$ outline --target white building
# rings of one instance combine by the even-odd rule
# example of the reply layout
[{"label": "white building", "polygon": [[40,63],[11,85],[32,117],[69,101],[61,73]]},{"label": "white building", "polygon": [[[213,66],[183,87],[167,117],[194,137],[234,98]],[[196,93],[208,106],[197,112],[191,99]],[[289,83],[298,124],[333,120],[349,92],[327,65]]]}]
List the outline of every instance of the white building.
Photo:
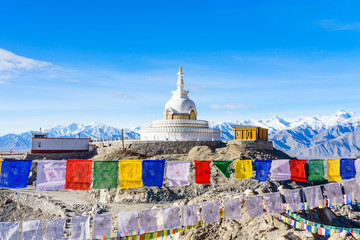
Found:
[{"label": "white building", "polygon": [[173,96],[171,98],[165,105],[164,120],[159,120],[153,121],[149,127],[141,131],[141,140],[148,141],[162,141],[166,140],[173,141],[220,141],[220,130],[209,128],[208,122],[204,120],[197,120],[197,111],[195,103],[188,97],[189,91],[185,91],[183,77],[182,68],[180,67],[178,75],[177,90],[172,91]]},{"label": "white building", "polygon": [[85,152],[89,151],[89,146],[90,138],[48,138],[48,134],[44,133],[34,133],[32,136],[31,153],[54,153],[77,152]]}]

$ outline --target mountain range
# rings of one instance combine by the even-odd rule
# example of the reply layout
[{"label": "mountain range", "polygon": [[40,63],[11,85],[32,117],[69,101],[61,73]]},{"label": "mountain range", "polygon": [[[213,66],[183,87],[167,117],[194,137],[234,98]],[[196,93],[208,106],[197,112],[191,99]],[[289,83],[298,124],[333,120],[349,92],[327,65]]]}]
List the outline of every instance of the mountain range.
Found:
[{"label": "mountain range", "polygon": [[[210,123],[210,127],[220,129],[222,140],[229,140],[233,139],[232,127],[236,124],[245,125],[254,125],[264,127],[269,129],[269,140],[273,141],[275,147],[285,152],[291,156],[299,158],[324,158],[353,157],[360,154],[360,114],[339,110],[335,114],[328,116],[299,117],[294,119],[288,119],[275,116],[269,119],[259,120],[249,120],[230,122],[214,123]],[[50,137],[77,137],[79,133],[84,137],[89,137],[95,139],[105,139],[120,138],[122,133],[120,129],[99,123],[84,124],[75,123],[68,125],[60,125],[53,128],[42,131],[48,133]],[[31,134],[37,131],[31,131],[19,134],[8,134],[0,137],[0,151],[8,151],[11,149],[14,151],[25,151],[30,149],[31,143]],[[125,138],[139,138],[140,134],[140,126],[132,129],[124,129]]]}]

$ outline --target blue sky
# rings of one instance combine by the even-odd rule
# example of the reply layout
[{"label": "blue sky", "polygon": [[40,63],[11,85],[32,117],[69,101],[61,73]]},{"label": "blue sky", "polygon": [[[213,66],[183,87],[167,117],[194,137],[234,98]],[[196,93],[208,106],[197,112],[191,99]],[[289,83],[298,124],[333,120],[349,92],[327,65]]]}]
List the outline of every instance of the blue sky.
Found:
[{"label": "blue sky", "polygon": [[289,118],[305,115],[330,115],[341,109],[360,113],[358,90],[360,86],[360,27],[359,2],[351,1],[341,4],[337,1],[120,1],[49,1],[6,1],[0,5],[0,110],[0,135],[12,132],[17,133],[34,129],[51,127],[59,124],[100,122],[118,127],[147,126],[154,120],[163,118],[164,105],[176,88],[178,66],[183,66],[185,86],[190,92],[189,96],[196,102],[200,118],[212,121],[229,121],[266,118],[276,115]]}]

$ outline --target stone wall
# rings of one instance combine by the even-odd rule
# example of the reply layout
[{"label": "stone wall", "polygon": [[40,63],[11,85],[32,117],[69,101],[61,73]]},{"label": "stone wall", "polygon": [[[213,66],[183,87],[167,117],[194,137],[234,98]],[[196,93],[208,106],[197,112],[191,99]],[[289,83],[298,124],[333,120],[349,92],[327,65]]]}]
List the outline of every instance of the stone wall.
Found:
[{"label": "stone wall", "polygon": [[272,151],[274,150],[272,141],[262,140],[232,140],[228,142],[231,144],[236,144],[243,148],[249,149],[253,149],[259,151]]}]

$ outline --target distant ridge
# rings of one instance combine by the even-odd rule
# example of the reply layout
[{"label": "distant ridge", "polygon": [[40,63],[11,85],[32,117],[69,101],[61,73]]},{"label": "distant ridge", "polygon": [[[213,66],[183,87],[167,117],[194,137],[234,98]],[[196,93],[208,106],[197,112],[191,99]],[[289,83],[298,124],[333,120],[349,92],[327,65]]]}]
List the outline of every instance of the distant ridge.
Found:
[{"label": "distant ridge", "polygon": [[[265,127],[269,129],[269,139],[274,141],[274,146],[290,155],[300,158],[324,158],[353,157],[360,154],[360,114],[353,113],[340,110],[330,116],[299,117],[294,119],[286,119],[275,116],[269,119],[259,120],[249,120],[233,122],[211,123],[210,126],[221,130],[221,136],[223,140],[229,140],[233,138],[232,133],[233,124],[254,125]],[[74,123],[69,125],[60,125],[50,129],[44,130],[51,137],[77,137],[79,132],[84,137],[90,137],[98,140],[102,134],[103,139],[117,138],[121,137],[121,129],[98,123],[84,124]],[[30,149],[31,135],[34,131],[30,131],[20,134],[8,134],[0,137],[0,151],[8,151],[11,149],[14,151],[25,151]],[[130,129],[125,129],[125,137],[130,138],[139,137],[140,127]]]}]

